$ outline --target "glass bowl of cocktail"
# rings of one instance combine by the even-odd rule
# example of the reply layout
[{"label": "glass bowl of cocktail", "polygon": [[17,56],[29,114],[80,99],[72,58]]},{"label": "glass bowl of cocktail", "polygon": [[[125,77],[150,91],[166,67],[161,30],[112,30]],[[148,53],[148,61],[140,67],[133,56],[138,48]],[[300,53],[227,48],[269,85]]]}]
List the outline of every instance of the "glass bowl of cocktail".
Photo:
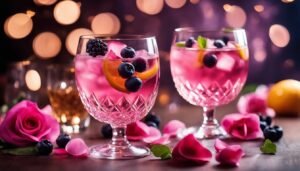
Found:
[{"label": "glass bowl of cocktail", "polygon": [[246,81],[248,72],[248,60],[249,56],[248,51],[246,35],[244,29],[223,29],[219,31],[201,31],[194,28],[177,28],[174,33],[174,37],[171,49],[170,60],[172,77],[177,90],[182,97],[192,105],[201,106],[203,109],[203,122],[201,126],[189,128],[179,131],[178,136],[181,138],[190,133],[194,133],[195,136],[200,139],[207,138],[213,138],[227,135],[226,133],[218,123],[214,116],[215,114],[215,107],[227,104],[236,98]]},{"label": "glass bowl of cocktail", "polygon": [[143,118],[153,106],[157,95],[159,83],[159,64],[158,51],[155,37],[149,37],[137,35],[89,35],[85,36],[81,36],[79,41],[77,53],[74,61],[75,65],[75,72],[77,87],[82,101],[89,114],[99,121],[110,124],[113,129],[113,136],[110,144],[102,145],[97,145],[90,148],[90,156],[95,158],[116,159],[129,159],[143,157],[149,155],[149,149],[142,146],[135,146],[129,143],[126,137],[126,125],[137,121]]}]

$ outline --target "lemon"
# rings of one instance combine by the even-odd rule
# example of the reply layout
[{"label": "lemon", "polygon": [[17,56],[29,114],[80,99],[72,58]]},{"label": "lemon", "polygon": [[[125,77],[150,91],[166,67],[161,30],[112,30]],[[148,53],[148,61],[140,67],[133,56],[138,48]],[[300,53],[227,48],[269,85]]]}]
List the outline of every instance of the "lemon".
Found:
[{"label": "lemon", "polygon": [[268,106],[272,108],[276,111],[277,115],[296,115],[300,113],[300,82],[296,80],[289,79],[287,80],[283,80],[273,85],[270,89],[269,94],[268,92],[267,102]]}]

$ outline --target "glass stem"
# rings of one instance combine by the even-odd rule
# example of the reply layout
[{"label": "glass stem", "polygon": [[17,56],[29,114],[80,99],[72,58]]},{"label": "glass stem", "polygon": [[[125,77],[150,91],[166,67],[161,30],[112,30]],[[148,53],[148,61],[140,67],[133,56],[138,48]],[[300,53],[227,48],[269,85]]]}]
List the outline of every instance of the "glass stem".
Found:
[{"label": "glass stem", "polygon": [[125,149],[123,148],[128,148],[130,145],[129,141],[127,140],[126,133],[126,126],[122,127],[119,127],[113,128],[113,132],[111,133],[113,133],[111,145],[112,145],[113,150],[117,150],[116,151],[120,150],[120,148]]},{"label": "glass stem", "polygon": [[215,110],[215,108],[213,107],[203,107],[203,126],[217,126],[219,125],[217,120],[216,120],[214,116]]}]

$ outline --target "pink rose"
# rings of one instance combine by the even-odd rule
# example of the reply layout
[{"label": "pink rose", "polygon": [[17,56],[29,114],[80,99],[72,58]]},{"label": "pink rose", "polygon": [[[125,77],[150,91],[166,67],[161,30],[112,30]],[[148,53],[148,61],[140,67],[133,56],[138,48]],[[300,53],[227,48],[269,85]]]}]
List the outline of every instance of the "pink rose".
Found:
[{"label": "pink rose", "polygon": [[233,137],[243,140],[251,140],[261,138],[263,137],[263,134],[260,128],[260,125],[259,116],[255,114],[251,114],[243,115],[238,113],[236,114],[229,114],[224,117],[221,123],[221,124],[228,134],[232,136]]},{"label": "pink rose", "polygon": [[189,134],[177,143],[172,152],[172,156],[174,160],[186,162],[190,162],[198,164],[204,164],[209,161],[212,157],[212,153],[206,148],[197,140],[193,134]]},{"label": "pink rose", "polygon": [[49,114],[45,113],[44,111],[39,109],[36,103],[26,100],[24,100],[12,107],[7,113],[5,118],[0,126],[0,139],[8,143],[18,146],[26,146],[31,145],[44,139],[47,139],[54,143],[59,134],[59,125],[57,121]]},{"label": "pink rose", "polygon": [[217,138],[214,145],[216,152],[216,161],[223,165],[229,165],[238,166],[240,160],[244,154],[243,150],[240,145],[229,145],[218,139]]}]

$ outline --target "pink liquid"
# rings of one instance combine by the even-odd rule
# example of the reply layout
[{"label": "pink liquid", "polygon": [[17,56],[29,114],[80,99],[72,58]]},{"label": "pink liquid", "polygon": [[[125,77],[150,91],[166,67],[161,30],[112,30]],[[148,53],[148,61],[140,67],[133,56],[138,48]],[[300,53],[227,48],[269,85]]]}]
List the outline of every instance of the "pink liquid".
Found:
[{"label": "pink liquid", "polygon": [[[247,78],[248,70],[248,61],[242,58],[239,50],[235,48],[210,49],[200,50],[197,48],[186,48],[173,46],[171,50],[170,61],[171,59],[171,69],[173,80],[178,91],[181,96],[190,103],[194,105],[208,107],[217,106],[229,103],[231,101],[236,97],[242,88]],[[217,64],[211,68],[205,66],[199,62],[199,53],[205,54],[208,53],[213,53],[218,57]],[[246,56],[248,55],[248,51],[245,47],[244,51]]]},{"label": "pink liquid", "polygon": [[[150,78],[143,80],[142,87],[136,92],[123,92],[114,88],[107,79],[104,69],[104,64],[105,60],[109,60],[109,62],[124,62],[125,59],[106,59],[100,56],[94,57],[81,55],[77,55],[75,59],[75,71],[76,81],[80,96],[87,111],[97,120],[111,124],[113,126],[123,126],[141,119],[147,114],[154,104],[158,89],[159,75],[159,70]],[[144,58],[147,62],[147,69],[151,69],[155,64],[159,66],[158,56],[138,56]],[[135,59],[126,59],[126,63],[131,61]]]}]

